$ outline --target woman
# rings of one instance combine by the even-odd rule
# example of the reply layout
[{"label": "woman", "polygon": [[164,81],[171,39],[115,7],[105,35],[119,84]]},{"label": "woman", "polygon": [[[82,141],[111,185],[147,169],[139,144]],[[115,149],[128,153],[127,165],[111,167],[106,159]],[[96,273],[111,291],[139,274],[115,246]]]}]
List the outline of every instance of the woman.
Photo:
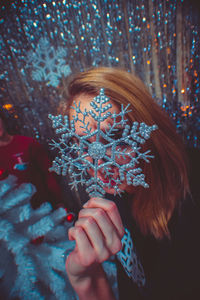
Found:
[{"label": "woman", "polygon": [[[102,267],[101,263],[120,251],[122,246],[121,240],[124,234],[124,227],[129,229],[136,257],[134,262],[140,266],[138,270],[145,279],[141,282],[128,277],[121,264],[117,261],[119,293],[120,299],[185,299],[195,299],[194,296],[197,291],[199,278],[198,274],[199,262],[198,256],[199,246],[196,241],[195,232],[199,226],[197,209],[190,196],[189,181],[187,173],[186,156],[181,139],[176,133],[175,128],[163,111],[154,101],[143,83],[136,77],[122,70],[109,68],[97,68],[78,74],[71,82],[68,89],[69,93],[68,112],[69,118],[73,119],[74,111],[71,107],[72,103],[80,104],[81,109],[89,109],[91,100],[99,94],[100,89],[104,88],[106,96],[108,96],[112,105],[110,112],[119,112],[121,104],[130,104],[131,112],[128,113],[128,121],[144,122],[148,125],[156,124],[159,129],[152,133],[151,138],[142,146],[144,151],[150,149],[155,158],[148,164],[141,162],[140,166],[145,174],[149,188],[129,186],[125,179],[119,187],[126,192],[121,198],[114,197],[114,188],[107,190],[107,198],[91,198],[83,207],[74,226],[69,232],[69,239],[77,242],[74,250],[68,257],[66,263],[66,269],[72,285],[80,299],[115,299]],[[93,131],[96,127],[95,121],[88,115],[87,120]],[[80,136],[85,133],[77,121],[75,130]],[[113,169],[113,180],[117,179],[117,170]],[[110,120],[105,120],[102,126],[106,128],[109,124]],[[99,172],[98,176],[103,182],[104,176]],[[88,173],[93,176],[91,169]]]}]

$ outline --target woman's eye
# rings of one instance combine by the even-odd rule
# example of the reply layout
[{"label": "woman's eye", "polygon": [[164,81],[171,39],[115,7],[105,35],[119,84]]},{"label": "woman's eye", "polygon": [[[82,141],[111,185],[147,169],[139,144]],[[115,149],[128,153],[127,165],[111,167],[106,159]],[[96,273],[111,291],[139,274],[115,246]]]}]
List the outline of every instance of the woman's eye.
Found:
[{"label": "woman's eye", "polygon": [[121,138],[122,138],[123,129],[120,129],[116,131],[112,137],[112,139],[117,140]]},{"label": "woman's eye", "polygon": [[76,137],[73,137],[69,139],[68,142],[67,142],[69,146],[71,146],[75,144],[78,144],[78,141]]}]

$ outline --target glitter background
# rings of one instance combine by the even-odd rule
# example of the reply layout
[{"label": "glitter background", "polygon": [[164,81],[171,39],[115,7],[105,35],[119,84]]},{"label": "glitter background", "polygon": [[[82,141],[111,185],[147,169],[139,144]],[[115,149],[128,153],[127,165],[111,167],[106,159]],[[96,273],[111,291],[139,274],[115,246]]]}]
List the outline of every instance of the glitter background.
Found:
[{"label": "glitter background", "polygon": [[[6,111],[11,123],[16,119],[20,133],[35,137],[45,145],[54,136],[47,117],[50,112],[54,114],[64,106],[65,91],[64,86],[68,79],[69,71],[73,73],[84,69],[88,67],[101,65],[122,67],[137,74],[148,86],[153,96],[163,108],[167,110],[170,115],[174,120],[178,130],[183,136],[188,144],[199,147],[200,115],[199,96],[200,92],[199,85],[200,43],[199,8],[195,1],[163,1],[159,0],[109,1],[104,0],[60,1],[45,1],[35,0],[7,1],[1,0],[0,37],[0,77],[1,84],[0,95],[0,103]],[[41,68],[36,71],[36,59],[39,53],[44,56],[46,52],[42,50],[42,43],[45,39],[48,48],[53,50],[47,55],[53,55],[56,59],[51,62],[51,68],[55,72],[50,76],[42,76],[46,62],[37,61]],[[61,58],[60,67],[54,68]]]}]

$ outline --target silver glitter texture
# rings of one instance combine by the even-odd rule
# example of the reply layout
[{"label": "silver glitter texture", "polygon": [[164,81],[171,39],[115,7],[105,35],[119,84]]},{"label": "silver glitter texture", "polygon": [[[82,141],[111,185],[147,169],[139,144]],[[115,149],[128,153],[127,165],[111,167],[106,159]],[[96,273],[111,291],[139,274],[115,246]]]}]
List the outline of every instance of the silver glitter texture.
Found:
[{"label": "silver glitter texture", "polygon": [[[72,179],[71,186],[77,189],[78,184],[87,185],[86,190],[90,196],[103,196],[105,193],[105,188],[114,188],[115,193],[121,194],[120,185],[126,180],[128,185],[148,187],[142,170],[138,165],[141,159],[147,162],[153,157],[148,149],[146,152],[141,152],[141,144],[144,144],[146,140],[150,138],[151,132],[157,129],[157,125],[149,126],[144,123],[133,122],[132,127],[128,123],[128,119],[124,117],[131,110],[128,110],[129,104],[124,108],[123,104],[119,113],[112,113],[108,110],[113,106],[109,103],[109,99],[104,93],[104,89],[102,88],[99,95],[92,100],[90,104],[92,109],[88,111],[86,109],[82,111],[79,104],[74,103],[75,117],[69,122],[68,116],[61,117],[61,115],[56,116],[48,115],[52,122],[53,128],[56,128],[56,133],[61,135],[58,142],[53,140],[51,146],[59,150],[59,156],[54,159],[51,170],[59,174],[66,175],[68,171]],[[89,116],[97,122],[97,129],[92,131],[86,119]],[[80,122],[84,135],[80,136],[76,133],[75,126],[76,122]],[[101,125],[108,118],[112,118],[112,123],[109,123],[108,128],[103,130]],[[117,178],[113,177],[113,169],[117,169],[119,174]],[[94,175],[88,178],[88,170],[92,170]],[[114,136],[120,131],[120,136]],[[93,140],[95,136],[95,141],[91,142],[91,137]]]}]

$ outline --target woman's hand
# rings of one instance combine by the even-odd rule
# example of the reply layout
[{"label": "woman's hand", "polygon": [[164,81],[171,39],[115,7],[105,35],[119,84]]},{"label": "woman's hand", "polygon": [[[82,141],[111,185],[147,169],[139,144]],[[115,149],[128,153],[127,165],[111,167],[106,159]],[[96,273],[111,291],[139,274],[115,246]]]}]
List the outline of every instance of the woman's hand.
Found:
[{"label": "woman's hand", "polygon": [[69,240],[76,240],[76,247],[69,255],[66,262],[66,269],[70,280],[74,288],[77,292],[81,289],[89,289],[93,281],[93,286],[100,280],[101,282],[106,280],[100,264],[116,253],[121,250],[121,240],[124,234],[124,230],[118,210],[114,202],[100,198],[92,198],[82,207],[84,207],[79,213],[78,219],[74,226],[69,231]]}]

